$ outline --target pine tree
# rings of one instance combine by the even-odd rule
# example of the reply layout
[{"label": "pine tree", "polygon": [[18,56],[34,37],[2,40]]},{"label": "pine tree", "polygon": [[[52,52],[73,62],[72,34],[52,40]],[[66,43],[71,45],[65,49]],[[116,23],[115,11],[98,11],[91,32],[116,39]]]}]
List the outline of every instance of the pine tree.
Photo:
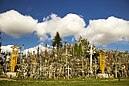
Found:
[{"label": "pine tree", "polygon": [[74,55],[80,57],[82,54],[82,44],[81,43],[79,44],[75,44],[74,47]]},{"label": "pine tree", "polygon": [[57,48],[62,47],[62,45],[61,40],[62,40],[58,32],[57,31],[56,35],[53,40],[54,40],[52,44],[53,48],[54,47],[56,46]]},{"label": "pine tree", "polygon": [[74,46],[74,55],[77,56],[78,52],[78,46],[77,42]]},{"label": "pine tree", "polygon": [[78,56],[80,57],[81,56],[83,51],[82,50],[82,44],[80,43],[78,47]]}]

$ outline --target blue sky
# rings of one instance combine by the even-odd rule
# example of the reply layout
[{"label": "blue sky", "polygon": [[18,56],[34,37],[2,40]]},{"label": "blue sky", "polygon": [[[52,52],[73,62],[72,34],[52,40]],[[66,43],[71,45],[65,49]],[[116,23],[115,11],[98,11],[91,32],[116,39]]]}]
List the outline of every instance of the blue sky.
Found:
[{"label": "blue sky", "polygon": [[[63,17],[70,13],[76,14],[82,16],[87,26],[89,25],[89,20],[103,19],[107,19],[108,17],[112,16],[123,19],[129,21],[129,0],[0,0],[0,13],[3,13],[10,10],[15,10],[22,14],[23,15],[27,15],[33,17],[33,18],[38,20],[38,22],[42,22],[43,18],[48,16],[52,14],[53,13],[57,15],[62,18]],[[24,35],[19,38],[14,38],[6,34],[2,33],[3,44],[1,45],[11,45],[9,44],[17,45],[21,46],[23,42],[25,44],[25,48],[28,48],[36,46],[39,44],[40,44],[40,40],[38,36],[37,36],[33,33],[31,33]],[[107,49],[116,49],[117,46],[119,50],[128,50],[129,52],[129,41],[125,42],[121,41],[123,42],[116,42],[110,43],[107,45],[106,46]],[[70,35],[69,37],[65,37],[65,41],[67,39],[70,43],[72,38]],[[45,40],[44,43],[52,44],[50,40]]]}]

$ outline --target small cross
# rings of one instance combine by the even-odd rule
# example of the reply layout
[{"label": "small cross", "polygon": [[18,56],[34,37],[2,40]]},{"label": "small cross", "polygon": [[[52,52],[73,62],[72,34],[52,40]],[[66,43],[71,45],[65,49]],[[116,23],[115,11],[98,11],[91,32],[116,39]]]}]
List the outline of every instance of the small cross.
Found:
[{"label": "small cross", "polygon": [[66,68],[68,71],[68,79],[69,79],[71,67],[70,69],[69,64],[67,68]]}]

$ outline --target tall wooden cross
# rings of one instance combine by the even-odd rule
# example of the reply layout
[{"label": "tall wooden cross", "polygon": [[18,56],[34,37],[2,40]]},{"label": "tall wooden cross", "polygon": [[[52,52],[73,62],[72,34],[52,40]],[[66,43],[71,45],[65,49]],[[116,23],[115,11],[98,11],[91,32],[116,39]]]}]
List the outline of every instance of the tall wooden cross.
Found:
[{"label": "tall wooden cross", "polygon": [[84,59],[82,55],[82,76],[84,79],[84,71],[85,73],[84,68]]},{"label": "tall wooden cross", "polygon": [[69,54],[68,53],[67,46],[68,46],[66,42],[66,50],[64,55],[66,56],[66,66],[68,66],[66,69],[68,70],[68,80],[69,78],[69,73],[71,68],[69,68],[68,62],[68,57],[73,55]]},{"label": "tall wooden cross", "polygon": [[93,45],[91,43],[89,54],[90,52],[90,73],[93,73],[92,68],[92,56],[94,52],[93,47]]},{"label": "tall wooden cross", "polygon": [[67,45],[66,43],[66,47],[65,54],[62,54],[66,56],[66,66],[68,63],[68,57],[73,55],[69,54],[68,55]]}]

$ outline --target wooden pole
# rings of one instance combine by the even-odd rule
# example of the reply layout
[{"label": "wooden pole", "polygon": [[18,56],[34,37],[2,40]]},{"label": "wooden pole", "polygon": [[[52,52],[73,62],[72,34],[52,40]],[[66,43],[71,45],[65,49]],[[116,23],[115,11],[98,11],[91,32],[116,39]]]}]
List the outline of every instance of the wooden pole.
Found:
[{"label": "wooden pole", "polygon": [[90,48],[90,73],[92,74],[93,73],[92,70],[92,61],[93,49],[93,45],[91,45]]}]

